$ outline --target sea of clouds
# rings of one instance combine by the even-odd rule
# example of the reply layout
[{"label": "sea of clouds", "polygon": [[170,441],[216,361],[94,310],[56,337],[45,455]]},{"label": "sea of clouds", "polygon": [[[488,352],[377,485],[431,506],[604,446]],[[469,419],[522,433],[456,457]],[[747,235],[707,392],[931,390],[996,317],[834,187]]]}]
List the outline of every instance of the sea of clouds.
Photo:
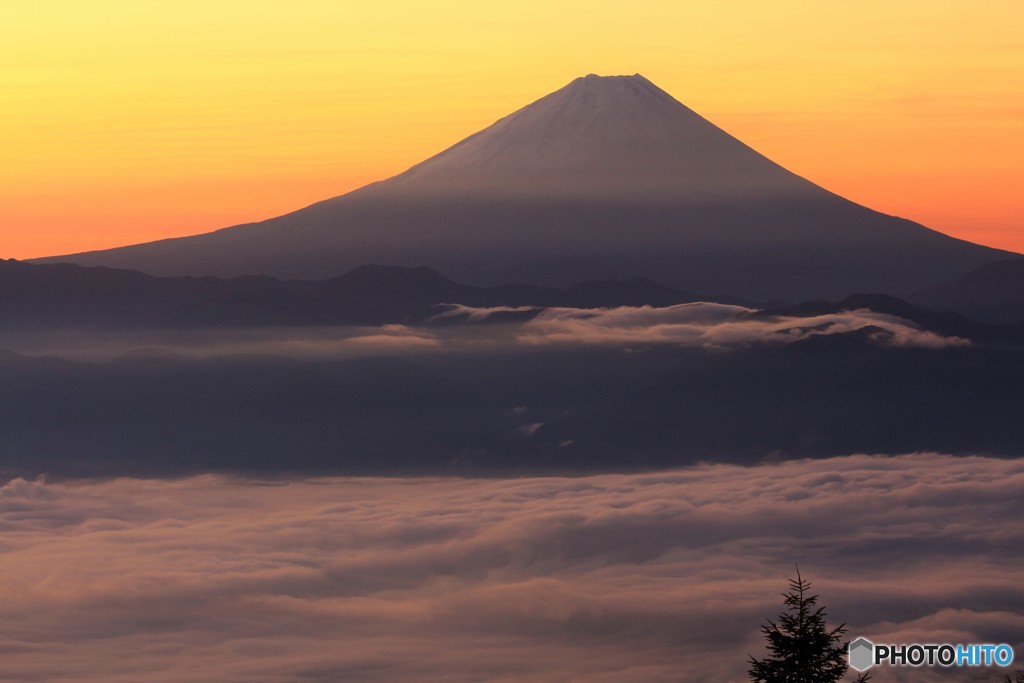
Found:
[{"label": "sea of clouds", "polygon": [[[991,641],[1012,643],[1024,659],[1024,461],[916,454],[896,457],[856,456],[745,467],[710,465],[653,473],[505,479],[393,478],[325,478],[296,481],[255,481],[209,475],[178,480],[10,481],[0,489],[0,681],[138,682],[183,681],[266,683],[323,681],[675,683],[744,681],[747,655],[763,653],[758,625],[776,615],[795,562],[821,595],[831,618],[876,641]],[[875,682],[935,680],[931,671],[880,671]],[[950,680],[999,680],[996,671],[957,672]]]}]

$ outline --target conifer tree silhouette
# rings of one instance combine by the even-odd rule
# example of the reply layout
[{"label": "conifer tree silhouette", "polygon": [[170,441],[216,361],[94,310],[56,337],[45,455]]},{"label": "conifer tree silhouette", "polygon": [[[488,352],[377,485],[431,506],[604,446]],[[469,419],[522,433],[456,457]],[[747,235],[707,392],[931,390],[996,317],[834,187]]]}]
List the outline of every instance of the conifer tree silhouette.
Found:
[{"label": "conifer tree silhouette", "polygon": [[[802,577],[797,566],[796,578],[790,580],[790,590],[783,594],[785,608],[776,621],[769,620],[761,629],[767,642],[768,656],[763,659],[750,658],[749,678],[755,683],[836,683],[847,673],[846,644],[841,640],[846,630],[845,623],[830,630],[827,625],[825,608],[817,605],[819,595],[810,594],[811,583]],[[856,680],[861,683],[869,679],[869,675],[861,675]]]}]

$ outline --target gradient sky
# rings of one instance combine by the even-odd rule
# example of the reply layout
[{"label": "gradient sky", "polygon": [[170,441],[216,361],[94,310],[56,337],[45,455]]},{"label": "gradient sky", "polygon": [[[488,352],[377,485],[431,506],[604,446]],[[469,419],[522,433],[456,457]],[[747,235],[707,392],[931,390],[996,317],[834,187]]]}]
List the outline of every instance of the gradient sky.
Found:
[{"label": "gradient sky", "polygon": [[394,174],[583,74],[642,73],[695,110],[791,170],[855,201],[985,244],[1024,251],[1024,6],[1019,0],[828,3],[788,0],[772,2],[582,1],[520,0],[515,3],[302,0],[295,2],[187,0],[165,3],[118,0],[41,0],[31,3],[3,3],[0,18],[0,256],[26,258],[190,234],[276,215]]}]

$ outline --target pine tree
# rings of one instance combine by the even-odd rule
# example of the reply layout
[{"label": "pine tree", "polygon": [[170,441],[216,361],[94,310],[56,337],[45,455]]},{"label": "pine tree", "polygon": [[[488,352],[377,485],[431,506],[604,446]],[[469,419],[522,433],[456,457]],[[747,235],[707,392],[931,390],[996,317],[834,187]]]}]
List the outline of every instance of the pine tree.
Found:
[{"label": "pine tree", "polygon": [[[830,630],[827,626],[825,608],[817,606],[818,596],[809,593],[811,583],[801,577],[798,567],[796,578],[790,580],[790,591],[783,594],[785,609],[776,622],[769,620],[761,629],[767,641],[768,656],[760,660],[750,657],[749,678],[756,683],[836,683],[846,674],[848,667],[842,636],[847,630],[844,624]],[[860,676],[859,681],[867,680],[866,676]]]}]

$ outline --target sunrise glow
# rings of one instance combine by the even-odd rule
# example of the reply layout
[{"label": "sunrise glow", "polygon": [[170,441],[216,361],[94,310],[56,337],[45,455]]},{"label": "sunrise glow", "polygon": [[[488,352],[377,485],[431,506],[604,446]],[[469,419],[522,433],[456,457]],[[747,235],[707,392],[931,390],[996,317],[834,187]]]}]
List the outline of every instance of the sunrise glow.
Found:
[{"label": "sunrise glow", "polygon": [[850,199],[960,237],[1003,248],[1024,250],[1024,40],[1024,4],[1011,0],[972,5],[956,1],[869,2],[850,5],[789,0],[774,3],[580,2],[306,2],[215,2],[188,0],[167,4],[103,0],[87,3],[46,0],[35,3],[8,3],[0,13],[3,154],[0,158],[0,256],[24,258],[108,247],[200,232],[277,215],[394,174],[585,73],[642,73],[707,118],[786,167]]}]

